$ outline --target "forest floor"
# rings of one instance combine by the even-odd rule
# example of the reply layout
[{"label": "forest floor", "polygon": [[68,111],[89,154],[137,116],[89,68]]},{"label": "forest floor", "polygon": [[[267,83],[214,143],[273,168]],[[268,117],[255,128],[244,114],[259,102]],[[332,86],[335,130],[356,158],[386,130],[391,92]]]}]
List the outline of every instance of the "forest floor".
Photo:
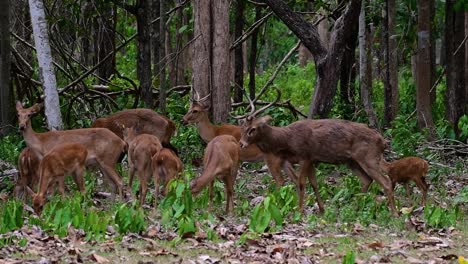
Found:
[{"label": "forest floor", "polygon": [[[227,217],[224,213],[224,206],[220,205],[214,212],[217,221],[208,227],[217,234],[215,239],[208,239],[206,228],[181,239],[175,232],[164,229],[157,220],[149,218],[147,231],[140,234],[128,234],[119,238],[111,227],[103,241],[86,241],[84,231],[68,226],[68,236],[60,238],[56,235],[52,235],[36,226],[24,225],[22,229],[5,234],[2,238],[11,237],[11,244],[0,248],[0,263],[163,263],[343,263],[344,258],[357,263],[458,263],[459,256],[465,256],[468,260],[468,224],[464,215],[455,227],[431,228],[427,227],[421,207],[401,217],[400,225],[389,225],[379,222],[363,225],[357,222],[342,222],[328,223],[322,218],[319,223],[312,226],[306,219],[296,222],[286,223],[282,228],[261,234],[244,235],[248,232],[248,216],[235,216]],[[251,173],[240,173],[239,181],[249,182],[244,189],[249,191],[239,191],[236,198],[238,207],[240,200],[263,195],[268,176],[252,177]],[[450,199],[468,184],[468,175],[462,174],[451,178],[450,191],[444,190],[447,195],[443,199]],[[439,187],[431,186],[428,203],[441,201],[434,189]],[[315,207],[309,205],[304,215],[317,214]],[[398,188],[397,197],[403,200],[403,188]],[[382,194],[377,194],[375,199],[385,200]],[[467,212],[465,203],[460,211]],[[332,182],[340,185],[340,178]],[[313,196],[309,190],[309,200]]]}]

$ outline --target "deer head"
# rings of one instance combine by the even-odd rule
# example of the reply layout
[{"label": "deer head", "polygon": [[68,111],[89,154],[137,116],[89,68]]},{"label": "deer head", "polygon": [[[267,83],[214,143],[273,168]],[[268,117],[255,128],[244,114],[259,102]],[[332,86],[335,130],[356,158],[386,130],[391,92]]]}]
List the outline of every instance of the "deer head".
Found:
[{"label": "deer head", "polygon": [[184,125],[191,124],[195,124],[199,122],[206,116],[209,111],[210,107],[203,104],[199,102],[192,102],[188,111],[184,116],[183,119],[183,123]]},{"label": "deer head", "polygon": [[19,100],[16,104],[16,108],[18,116],[19,129],[20,131],[24,131],[24,130],[29,124],[31,116],[37,113],[41,110],[42,106],[42,103],[37,103],[32,106],[33,107],[27,108],[23,108],[22,104]]},{"label": "deer head", "polygon": [[257,142],[260,137],[264,134],[264,130],[272,119],[272,117],[268,115],[257,119],[255,119],[251,116],[247,117],[242,127],[242,134],[241,139],[239,143],[241,148],[245,148],[251,144]]}]

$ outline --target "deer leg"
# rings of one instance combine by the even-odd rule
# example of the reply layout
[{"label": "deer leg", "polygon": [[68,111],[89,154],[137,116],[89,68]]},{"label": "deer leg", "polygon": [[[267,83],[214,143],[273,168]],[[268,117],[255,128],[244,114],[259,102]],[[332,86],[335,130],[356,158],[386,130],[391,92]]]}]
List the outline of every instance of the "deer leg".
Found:
[{"label": "deer leg", "polygon": [[232,212],[234,206],[233,205],[233,183],[231,177],[230,179],[230,175],[226,175],[223,180],[225,185],[226,206],[226,213],[229,214]]},{"label": "deer leg", "polygon": [[[65,189],[64,178],[66,177],[62,176],[58,178],[56,182],[58,183],[58,192],[63,198],[65,195]],[[49,187],[52,186],[54,185],[49,185]],[[54,181],[53,183],[55,183]]]},{"label": "deer leg", "polygon": [[123,184],[121,176],[118,174],[114,167],[107,164],[103,162],[99,162],[100,167],[101,171],[104,175],[104,176],[108,178],[114,186],[114,194],[118,193],[121,199],[123,199],[123,194],[122,190]]},{"label": "deer leg", "polygon": [[367,192],[370,185],[373,181],[366,173],[357,163],[353,161],[354,162],[350,162],[348,165],[354,174],[357,175],[361,183],[361,192],[365,193],[366,192]]},{"label": "deer leg", "polygon": [[280,157],[270,154],[265,154],[265,158],[264,159],[267,165],[270,172],[275,180],[276,183],[278,188],[284,185],[284,180],[281,174],[281,169],[282,161]]},{"label": "deer leg", "polygon": [[85,189],[84,180],[83,176],[84,170],[83,168],[79,168],[73,172],[72,175],[75,182],[80,192],[83,194],[85,193]]},{"label": "deer leg", "polygon": [[132,194],[133,181],[135,172],[135,168],[133,163],[131,161],[130,156],[128,160],[129,170],[128,174],[129,176],[129,185],[130,191]]},{"label": "deer leg", "polygon": [[382,174],[379,166],[379,162],[372,157],[370,152],[370,155],[366,155],[362,158],[356,161],[366,174],[374,180],[381,185],[388,198],[388,203],[391,210],[394,216],[398,216],[398,213],[396,209],[394,196],[392,186],[390,179]]},{"label": "deer leg", "polygon": [[292,180],[295,185],[297,181],[298,180],[298,176],[297,176],[293,166],[292,165],[289,161],[283,160],[282,168],[283,170],[290,179]]},{"label": "deer leg", "polygon": [[427,183],[426,183],[424,178],[416,178],[415,181],[416,185],[421,189],[422,193],[422,195],[421,206],[425,206],[426,199],[427,195],[428,187]]},{"label": "deer leg", "polygon": [[148,188],[147,184],[147,180],[144,173],[140,171],[138,174],[140,182],[141,193],[140,194],[140,206],[143,206],[145,201]]},{"label": "deer leg", "polygon": [[153,169],[153,175],[155,191],[154,194],[154,210],[156,210],[157,206],[157,202],[158,198],[160,185],[159,182],[159,176],[157,172],[158,167],[157,169],[156,165]]},{"label": "deer leg", "polygon": [[209,204],[208,211],[211,212],[212,210],[212,202],[214,194],[214,179],[210,181],[209,186]]},{"label": "deer leg", "polygon": [[304,170],[308,171],[307,172],[308,178],[313,188],[316,198],[317,203],[319,208],[319,212],[322,213],[324,212],[324,205],[322,200],[320,196],[318,185],[315,173],[315,166],[313,162],[304,162],[303,167],[304,165]]},{"label": "deer leg", "polygon": [[301,170],[296,184],[297,188],[298,195],[299,199],[299,208],[302,215],[304,213],[303,209],[304,207],[304,203],[305,183],[305,174],[307,174],[307,166],[304,164],[307,162],[302,162],[301,165]]}]

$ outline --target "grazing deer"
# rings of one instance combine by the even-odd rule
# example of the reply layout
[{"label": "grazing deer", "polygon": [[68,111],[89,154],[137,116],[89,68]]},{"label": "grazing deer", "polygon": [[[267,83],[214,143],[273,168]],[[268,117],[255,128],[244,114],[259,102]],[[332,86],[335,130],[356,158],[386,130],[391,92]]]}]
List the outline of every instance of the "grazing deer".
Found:
[{"label": "grazing deer", "polygon": [[26,187],[28,186],[33,189],[35,189],[39,181],[39,177],[38,173],[40,161],[39,157],[29,148],[27,147],[23,149],[19,156],[18,163],[18,178],[15,185],[14,192],[14,196],[19,199],[22,194],[23,196],[23,201],[26,197],[24,194],[26,193]]},{"label": "grazing deer", "polygon": [[385,169],[388,173],[392,184],[392,189],[396,188],[395,187],[396,183],[402,183],[405,187],[408,197],[412,197],[411,196],[409,185],[409,181],[413,180],[420,189],[421,189],[423,196],[422,195],[421,205],[424,206],[426,201],[427,193],[429,187],[425,180],[425,177],[428,171],[428,163],[423,159],[416,157],[406,157],[401,159],[394,161],[390,163],[384,162]]},{"label": "grazing deer", "polygon": [[170,144],[171,137],[175,134],[176,128],[175,123],[166,117],[157,113],[150,109],[129,109],[117,112],[106,117],[98,118],[91,126],[95,128],[100,127],[107,128],[123,139],[123,132],[124,128],[134,127],[138,133],[145,134],[150,134],[158,137],[162,144]]},{"label": "grazing deer", "polygon": [[172,149],[164,148],[153,156],[152,159],[153,177],[155,181],[155,189],[156,191],[155,196],[158,197],[159,185],[159,181],[162,180],[164,181],[164,185],[163,194],[165,195],[168,191],[168,184],[171,180],[176,178],[183,170],[183,163]]},{"label": "grazing deer", "polygon": [[[148,187],[148,181],[150,180],[152,173],[152,157],[158,153],[162,148],[161,142],[159,140],[156,136],[148,134],[141,134],[133,128],[125,128],[123,135],[125,141],[128,145],[129,180],[129,187],[132,188],[134,175],[136,173],[139,179],[140,183],[139,193],[140,197],[140,205],[142,206],[146,198]],[[154,205],[156,210],[157,202],[157,192],[155,192],[155,198]],[[155,176],[155,186],[157,182],[157,180]]]},{"label": "grazing deer", "polygon": [[212,139],[207,146],[204,155],[204,167],[202,175],[198,177],[191,182],[191,191],[193,195],[198,194],[205,186],[209,184],[209,207],[211,211],[213,195],[213,186],[215,178],[217,178],[223,181],[225,185],[226,199],[226,212],[228,213],[233,210],[234,205],[233,200],[234,185],[238,170],[239,164],[239,143],[233,136],[227,135],[221,135]]},{"label": "grazing deer", "polygon": [[34,211],[38,214],[42,213],[42,209],[45,202],[44,196],[54,182],[58,181],[60,183],[58,190],[63,197],[65,191],[64,184],[64,176],[71,174],[81,193],[85,193],[83,174],[85,169],[86,161],[88,154],[87,148],[83,145],[78,143],[63,143],[65,144],[58,145],[52,148],[42,159],[39,168],[40,178],[38,194],[35,194],[28,186],[28,190],[32,197]]},{"label": "grazing deer", "polygon": [[17,102],[16,109],[18,113],[19,127],[27,146],[41,159],[48,152],[56,146],[66,143],[79,143],[84,145],[87,150],[86,163],[92,165],[97,165],[105,177],[110,180],[114,188],[114,193],[118,193],[122,198],[122,179],[116,170],[115,166],[121,154],[125,151],[126,143],[108,129],[102,128],[88,128],[59,131],[52,131],[41,133],[34,132],[30,120],[32,115],[40,111],[42,105],[36,104],[29,108],[23,108],[21,102]]},{"label": "grazing deer", "polygon": [[[207,143],[211,141],[215,137],[221,135],[230,135],[234,137],[239,141],[241,137],[241,127],[229,124],[225,124],[218,126],[211,123],[208,116],[209,108],[204,106],[199,102],[192,99],[192,102],[188,111],[183,118],[183,122],[186,124],[195,124],[202,139]],[[281,174],[281,168],[285,171],[289,178],[295,181],[296,177],[294,170],[291,164],[278,156],[270,153],[264,153],[254,144],[240,150],[240,161],[255,162],[263,160],[265,161],[271,174],[275,180],[276,184],[280,187],[284,184],[284,180]]]},{"label": "grazing deer", "polygon": [[[307,175],[314,190],[320,211],[324,212],[324,206],[319,194],[315,173],[315,163],[322,162],[338,164],[342,163],[347,164],[360,179],[362,184],[362,191],[366,192],[373,179],[382,186],[389,200],[389,206],[395,216],[397,212],[395,206],[392,185],[389,178],[382,174],[380,163],[383,158],[383,153],[385,146],[385,141],[379,133],[369,128],[365,125],[344,120],[332,119],[312,120],[308,119],[297,121],[285,127],[275,127],[268,124],[272,119],[269,115],[255,119],[256,115],[267,107],[255,111],[254,104],[250,101],[252,111],[247,117],[242,129],[242,136],[240,142],[241,149],[256,144],[262,152],[271,153],[286,159],[300,161],[301,171],[297,183],[300,209],[303,209],[305,179]],[[276,101],[266,106],[270,106],[278,100],[281,94],[278,89],[278,96]]]}]

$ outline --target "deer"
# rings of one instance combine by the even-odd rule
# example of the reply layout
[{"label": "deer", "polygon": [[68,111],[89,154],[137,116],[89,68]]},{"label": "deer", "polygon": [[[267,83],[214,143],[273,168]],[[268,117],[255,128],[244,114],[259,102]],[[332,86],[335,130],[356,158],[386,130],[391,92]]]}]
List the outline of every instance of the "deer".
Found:
[{"label": "deer", "polygon": [[79,143],[85,146],[87,150],[86,163],[89,165],[97,165],[104,176],[113,185],[114,193],[119,194],[121,198],[123,197],[122,188],[123,184],[122,179],[118,172],[116,171],[115,166],[121,154],[126,151],[126,143],[112,132],[105,128],[87,128],[57,131],[52,131],[41,133],[37,133],[33,130],[30,118],[41,110],[42,104],[37,103],[29,108],[23,108],[22,102],[17,101],[16,108],[18,115],[19,129],[27,145],[41,160],[46,153],[56,146],[66,143]]},{"label": "deer", "polygon": [[[239,141],[241,137],[241,127],[239,126],[229,124],[215,125],[211,122],[208,116],[209,108],[202,103],[203,99],[199,99],[195,100],[192,96],[191,100],[191,104],[189,109],[183,118],[183,124],[193,124],[196,126],[201,137],[205,143],[209,143],[214,137],[221,135],[230,135],[234,137]],[[284,186],[284,180],[281,174],[281,170],[283,169],[291,180],[295,181],[297,177],[291,164],[283,159],[271,153],[265,153],[260,150],[257,145],[252,144],[247,147],[240,150],[240,160],[247,162],[256,162],[264,160],[278,187]]]},{"label": "deer", "polygon": [[426,199],[429,186],[425,181],[425,177],[428,171],[429,166],[427,161],[418,157],[407,157],[391,162],[384,161],[384,168],[390,178],[392,185],[392,190],[394,190],[396,183],[401,183],[405,186],[406,192],[408,197],[411,197],[411,194],[409,186],[409,181],[414,181],[418,187],[422,192],[421,206],[425,206]]},{"label": "deer", "polygon": [[[128,145],[129,180],[129,187],[132,188],[134,175],[136,173],[140,181],[139,194],[139,202],[140,206],[143,206],[145,201],[148,188],[148,181],[150,180],[152,173],[152,157],[160,152],[162,148],[162,145],[160,141],[156,136],[148,134],[142,134],[133,127],[124,129],[123,136],[125,141]],[[156,209],[157,203],[157,192],[155,192],[154,209]],[[156,175],[154,175],[155,186],[156,190],[158,188]]]},{"label": "deer", "polygon": [[23,193],[23,200],[27,197],[24,195],[27,191],[26,188],[28,186],[33,189],[35,189],[39,181],[39,177],[38,173],[40,161],[39,157],[29,148],[27,147],[22,150],[19,156],[18,161],[18,178],[15,184],[14,191],[14,195],[18,200]]},{"label": "deer", "polygon": [[167,148],[163,148],[163,149],[154,155],[153,155],[152,159],[153,177],[155,181],[155,189],[156,191],[155,196],[158,197],[159,184],[159,180],[163,180],[164,189],[163,190],[163,196],[168,192],[168,185],[170,181],[178,177],[178,176],[183,170],[183,163],[177,155],[173,150]]},{"label": "deer", "polygon": [[388,198],[388,205],[394,215],[398,215],[395,205],[392,185],[390,179],[382,173],[381,161],[383,160],[383,154],[386,144],[384,138],[376,131],[363,124],[339,119],[320,119],[314,120],[308,119],[296,121],[284,127],[277,127],[269,124],[273,117],[267,115],[262,117],[256,118],[258,114],[278,101],[281,94],[277,88],[277,97],[275,101],[256,111],[253,102],[249,99],[251,112],[243,116],[237,116],[238,119],[245,119],[241,132],[240,147],[244,149],[255,143],[262,152],[274,154],[284,159],[299,162],[301,168],[297,183],[297,188],[299,200],[299,208],[303,213],[305,177],[309,179],[314,191],[320,213],[324,212],[324,206],[319,193],[315,172],[316,163],[323,162],[337,164],[346,164],[359,178],[362,184],[361,191],[366,192],[370,184],[374,179],[383,188]]},{"label": "deer", "polygon": [[59,182],[59,186],[58,191],[63,197],[65,192],[64,181],[65,175],[72,175],[73,178],[80,192],[84,194],[85,192],[83,173],[85,169],[88,153],[87,149],[84,145],[77,143],[63,143],[65,144],[58,145],[52,148],[42,159],[39,166],[39,170],[40,176],[38,194],[34,193],[28,186],[28,192],[31,194],[34,211],[39,215],[42,211],[45,201],[44,197],[54,182]]},{"label": "deer", "polygon": [[193,195],[197,195],[206,185],[209,185],[209,210],[211,210],[213,195],[213,186],[215,178],[217,178],[223,181],[225,185],[226,200],[226,213],[229,213],[233,210],[234,204],[233,200],[234,186],[239,166],[239,143],[237,139],[230,135],[219,135],[212,139],[208,144],[205,150],[203,162],[204,166],[202,174],[191,182],[191,191]]},{"label": "deer", "polygon": [[96,128],[100,127],[109,129],[122,139],[123,139],[123,132],[124,128],[133,127],[140,133],[155,135],[160,140],[163,145],[170,145],[170,139],[175,134],[176,128],[175,123],[166,117],[157,113],[150,109],[139,108],[141,109],[129,109],[117,112],[106,117],[102,117],[95,120],[91,127]]}]

